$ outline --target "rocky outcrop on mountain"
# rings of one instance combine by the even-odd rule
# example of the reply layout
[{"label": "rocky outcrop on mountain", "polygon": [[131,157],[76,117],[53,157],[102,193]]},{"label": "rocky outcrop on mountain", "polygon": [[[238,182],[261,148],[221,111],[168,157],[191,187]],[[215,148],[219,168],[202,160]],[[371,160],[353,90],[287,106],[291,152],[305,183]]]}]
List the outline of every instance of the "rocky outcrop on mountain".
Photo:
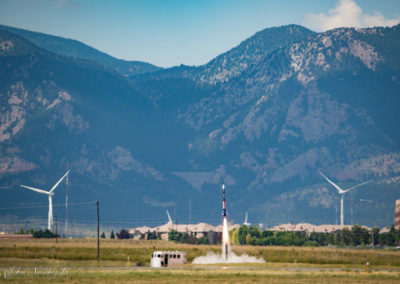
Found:
[{"label": "rocky outcrop on mountain", "polygon": [[194,75],[195,79],[199,81],[211,84],[226,82],[242,73],[246,69],[260,61],[265,55],[278,49],[299,41],[304,40],[308,37],[313,35],[313,32],[301,26],[293,25],[266,29],[257,33],[248,39],[244,41],[238,46],[227,52],[217,57],[207,64],[199,68]]}]

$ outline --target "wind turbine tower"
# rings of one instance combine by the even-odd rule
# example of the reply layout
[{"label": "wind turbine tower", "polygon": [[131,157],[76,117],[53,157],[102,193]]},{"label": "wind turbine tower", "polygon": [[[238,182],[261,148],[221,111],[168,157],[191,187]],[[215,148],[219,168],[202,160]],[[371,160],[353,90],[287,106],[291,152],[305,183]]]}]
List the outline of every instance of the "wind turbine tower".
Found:
[{"label": "wind turbine tower", "polygon": [[53,222],[53,215],[52,196],[54,195],[54,191],[57,187],[62,181],[69,173],[69,169],[64,175],[50,190],[51,191],[47,191],[40,189],[23,185],[20,185],[20,186],[37,192],[40,193],[48,195],[49,204],[48,219],[48,228],[51,232],[52,228]]},{"label": "wind turbine tower", "polygon": [[344,194],[356,188],[371,182],[373,181],[368,181],[357,185],[352,187],[345,190],[341,189],[339,186],[334,183],[329,179],[320,171],[319,170],[319,174],[327,180],[330,184],[336,188],[340,196],[340,206],[341,204],[340,213],[341,213],[340,220],[342,227],[344,224]]},{"label": "wind turbine tower", "polygon": [[[64,233],[65,237],[67,237],[68,231],[68,189],[69,179],[69,175],[67,175],[66,178],[66,189],[65,206],[65,224]],[[67,161],[67,172],[69,172],[69,164]]]}]

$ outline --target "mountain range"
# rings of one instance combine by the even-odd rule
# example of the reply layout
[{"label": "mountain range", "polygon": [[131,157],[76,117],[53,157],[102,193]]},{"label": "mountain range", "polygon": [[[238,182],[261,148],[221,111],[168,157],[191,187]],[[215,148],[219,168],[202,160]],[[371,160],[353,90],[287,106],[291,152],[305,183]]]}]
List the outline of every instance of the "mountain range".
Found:
[{"label": "mountain range", "polygon": [[[0,188],[0,208],[17,207],[22,209],[0,210],[4,220],[19,220],[30,217],[46,219],[46,207],[33,208],[35,204],[45,205],[47,200],[39,194],[20,188],[21,184],[47,189],[65,172],[67,163],[71,169],[69,191],[71,205],[69,216],[71,222],[82,223],[95,221],[94,208],[88,207],[75,209],[71,204],[100,199],[104,223],[129,226],[159,224],[166,221],[165,210],[169,210],[179,223],[206,221],[215,224],[220,222],[221,200],[220,184],[226,182],[229,219],[239,224],[248,210],[250,222],[267,226],[288,222],[335,223],[338,219],[339,195],[318,173],[319,169],[344,188],[368,180],[375,181],[345,195],[345,222],[384,226],[393,224],[394,200],[400,198],[400,134],[398,130],[400,99],[400,26],[359,29],[343,28],[317,33],[295,24],[263,30],[202,66],[180,66],[164,69],[148,63],[119,60],[77,41],[0,25]],[[64,215],[65,185],[55,192],[56,213],[62,220]],[[373,205],[360,202],[360,198],[374,200]]]}]

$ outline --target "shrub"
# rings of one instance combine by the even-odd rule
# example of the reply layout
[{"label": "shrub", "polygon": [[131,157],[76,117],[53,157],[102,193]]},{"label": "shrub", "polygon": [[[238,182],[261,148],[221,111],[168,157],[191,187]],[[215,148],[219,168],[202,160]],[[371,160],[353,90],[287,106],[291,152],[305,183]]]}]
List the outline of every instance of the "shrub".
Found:
[{"label": "shrub", "polygon": [[310,240],[306,241],[303,245],[303,246],[310,247],[315,247],[319,246],[319,243],[313,240]]}]

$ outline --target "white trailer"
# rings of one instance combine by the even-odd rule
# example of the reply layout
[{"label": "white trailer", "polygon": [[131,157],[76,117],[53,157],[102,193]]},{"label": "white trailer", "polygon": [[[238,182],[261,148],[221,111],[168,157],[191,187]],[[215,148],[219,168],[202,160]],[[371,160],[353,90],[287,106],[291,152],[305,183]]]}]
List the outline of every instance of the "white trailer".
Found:
[{"label": "white trailer", "polygon": [[181,264],[185,264],[187,260],[186,256],[186,252],[176,251],[155,251],[151,256],[151,267],[167,267],[173,265]]}]

